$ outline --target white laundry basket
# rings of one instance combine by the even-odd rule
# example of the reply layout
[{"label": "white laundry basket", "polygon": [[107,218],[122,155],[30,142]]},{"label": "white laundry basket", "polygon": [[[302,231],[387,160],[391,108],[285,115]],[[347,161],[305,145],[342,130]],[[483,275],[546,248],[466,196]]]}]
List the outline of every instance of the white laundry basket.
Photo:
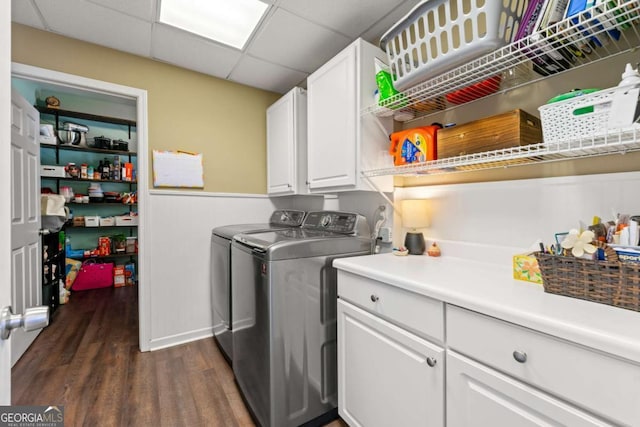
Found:
[{"label": "white laundry basket", "polygon": [[382,36],[380,46],[386,51],[394,80],[395,88],[402,91],[438,74],[495,50],[511,42],[528,4],[528,0],[424,0]]}]

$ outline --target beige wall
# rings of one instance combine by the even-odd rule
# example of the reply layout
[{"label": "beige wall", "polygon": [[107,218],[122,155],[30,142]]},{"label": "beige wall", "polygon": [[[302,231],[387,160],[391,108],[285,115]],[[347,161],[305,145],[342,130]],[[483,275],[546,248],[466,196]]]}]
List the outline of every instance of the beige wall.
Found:
[{"label": "beige wall", "polygon": [[203,153],[204,161],[205,191],[266,194],[266,108],[279,98],[279,94],[248,87],[170,65],[92,44],[42,31],[14,23],[12,27],[12,60],[16,62],[148,90],[149,149],[178,150]]}]

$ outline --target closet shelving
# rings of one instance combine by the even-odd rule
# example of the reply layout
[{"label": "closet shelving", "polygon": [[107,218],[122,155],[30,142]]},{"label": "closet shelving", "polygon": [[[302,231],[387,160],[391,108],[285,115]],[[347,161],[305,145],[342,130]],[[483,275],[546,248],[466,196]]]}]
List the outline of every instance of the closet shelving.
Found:
[{"label": "closet shelving", "polygon": [[[114,156],[126,158],[128,162],[136,163],[137,154],[135,151],[106,149],[84,146],[77,146],[66,144],[40,144],[42,150],[55,150],[55,165],[64,165],[73,155],[73,160],[80,159],[95,163],[104,156]],[[41,177],[41,181],[52,182],[55,186],[55,192],[60,193],[60,184],[75,187],[75,191],[87,192],[88,184],[99,183],[108,186],[109,190],[120,192],[132,192],[137,190],[137,180],[98,179],[63,177]],[[66,118],[88,120],[96,122],[106,123],[126,128],[130,138],[132,130],[136,128],[136,121],[75,111],[58,109],[35,106],[40,113],[54,116],[55,128],[59,130],[61,120]],[[113,216],[137,211],[137,203],[129,204],[114,202],[100,202],[78,203],[70,202],[66,205],[82,216],[87,215]],[[115,225],[94,227],[78,226],[67,223],[65,227],[68,237],[82,237],[91,240],[105,233],[117,233],[132,237],[137,236],[137,225]],[[77,257],[83,259],[94,259],[109,260],[120,258],[136,259],[138,253],[122,252],[104,256]]]},{"label": "closet shelving", "polygon": [[[441,113],[456,106],[446,102],[446,95],[485,80],[490,76],[501,75],[501,86],[495,93],[500,93],[537,82],[548,77],[534,72],[532,60],[544,56],[548,60],[554,57],[559,58],[555,63],[559,70],[555,75],[638,49],[640,45],[640,0],[612,0],[607,2],[607,7],[593,7],[580,14],[552,25],[542,33],[537,33],[508,45],[461,66],[427,80],[385,101],[384,106],[374,104],[362,109],[361,115],[384,115],[389,109],[409,112],[418,119]],[[579,138],[553,143],[542,143],[442,159],[428,162],[364,171],[365,176],[401,175],[406,174],[434,174],[486,169],[626,152],[640,150],[640,129],[626,129],[588,138]],[[468,101],[476,100],[476,96],[471,96]]]}]

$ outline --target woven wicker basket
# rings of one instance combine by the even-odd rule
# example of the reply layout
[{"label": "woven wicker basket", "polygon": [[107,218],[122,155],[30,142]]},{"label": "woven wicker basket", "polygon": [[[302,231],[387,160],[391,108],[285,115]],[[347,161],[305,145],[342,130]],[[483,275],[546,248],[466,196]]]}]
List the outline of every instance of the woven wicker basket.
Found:
[{"label": "woven wicker basket", "polygon": [[640,263],[621,263],[612,247],[605,246],[606,261],[590,260],[568,256],[551,255],[539,252],[535,253],[542,276],[545,292],[601,303],[636,311],[640,311]]}]

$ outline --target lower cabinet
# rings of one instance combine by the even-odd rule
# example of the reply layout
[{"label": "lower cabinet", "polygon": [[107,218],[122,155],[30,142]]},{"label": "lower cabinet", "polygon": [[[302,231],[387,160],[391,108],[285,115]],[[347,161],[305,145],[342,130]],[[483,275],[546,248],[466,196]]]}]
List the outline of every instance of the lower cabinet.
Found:
[{"label": "lower cabinet", "polygon": [[440,301],[358,275],[338,270],[338,372],[339,414],[350,427],[423,426],[479,427],[578,426],[640,426],[640,365],[636,362],[491,316]]},{"label": "lower cabinet", "polygon": [[523,426],[570,426],[574,427],[611,425],[532,387],[469,359],[452,351],[448,351],[446,358],[447,382],[446,394],[447,398],[447,427]]},{"label": "lower cabinet", "polygon": [[338,304],[338,388],[340,416],[351,426],[381,427],[396,426],[444,426],[444,351],[442,347],[431,343],[375,315],[339,299]]}]

